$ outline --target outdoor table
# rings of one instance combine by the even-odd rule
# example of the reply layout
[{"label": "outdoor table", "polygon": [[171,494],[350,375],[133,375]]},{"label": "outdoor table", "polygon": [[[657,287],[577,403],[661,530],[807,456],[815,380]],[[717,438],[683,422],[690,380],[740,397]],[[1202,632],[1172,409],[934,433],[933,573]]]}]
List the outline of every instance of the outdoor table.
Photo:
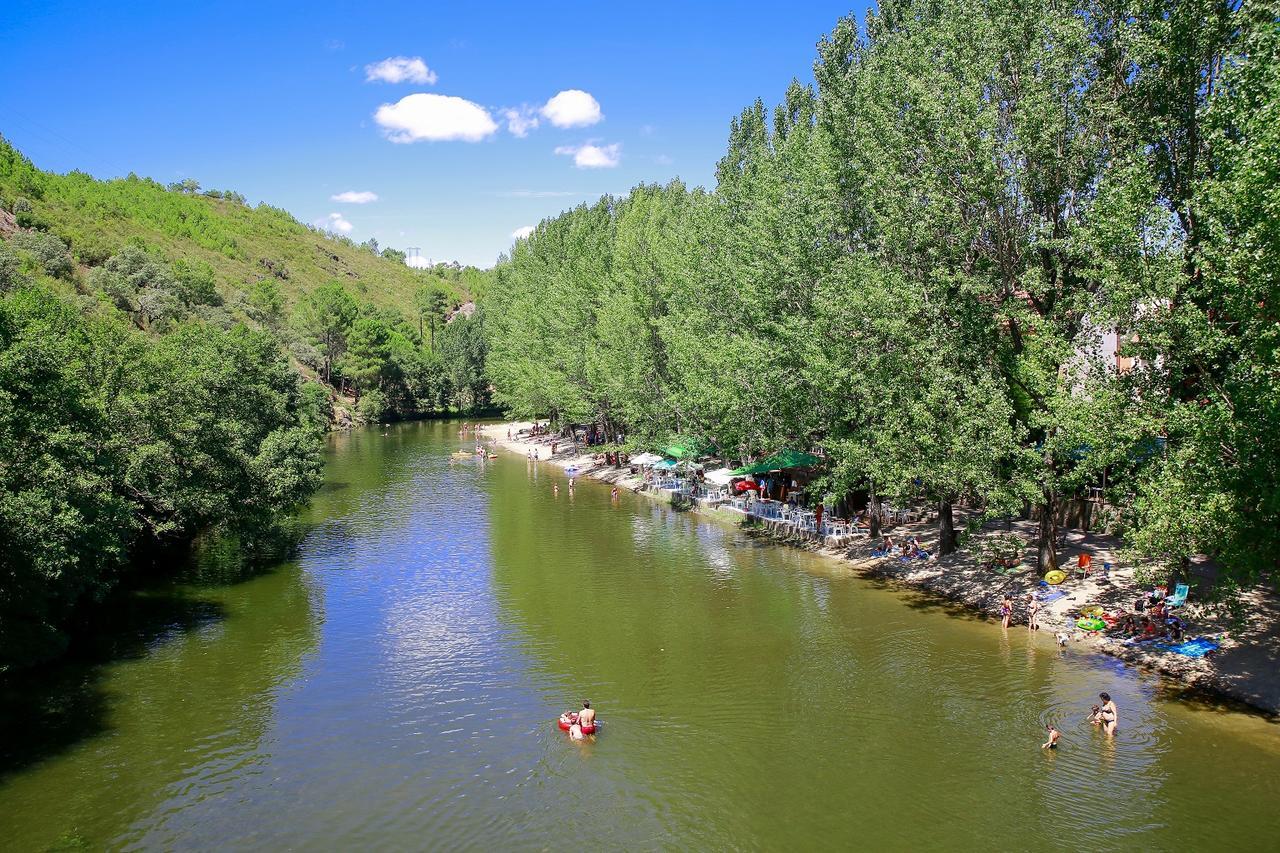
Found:
[{"label": "outdoor table", "polygon": [[824,522],[824,527],[825,535],[834,536],[840,536],[849,535],[851,526],[848,521],[839,519],[832,519]]}]

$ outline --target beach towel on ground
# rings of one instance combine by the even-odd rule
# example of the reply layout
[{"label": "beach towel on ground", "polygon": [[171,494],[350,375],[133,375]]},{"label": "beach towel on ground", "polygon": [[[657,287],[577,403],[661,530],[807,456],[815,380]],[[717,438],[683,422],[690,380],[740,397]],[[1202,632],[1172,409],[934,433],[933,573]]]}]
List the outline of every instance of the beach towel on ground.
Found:
[{"label": "beach towel on ground", "polygon": [[1219,648],[1219,643],[1203,638],[1195,638],[1179,644],[1173,645],[1160,643],[1155,644],[1160,648],[1185,656],[1193,658],[1202,658],[1209,652]]}]

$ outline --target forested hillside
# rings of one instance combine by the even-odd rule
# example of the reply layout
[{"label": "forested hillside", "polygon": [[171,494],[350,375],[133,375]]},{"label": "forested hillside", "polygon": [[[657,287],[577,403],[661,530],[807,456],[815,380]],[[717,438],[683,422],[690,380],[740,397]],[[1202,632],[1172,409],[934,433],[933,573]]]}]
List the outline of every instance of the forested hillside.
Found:
[{"label": "forested hillside", "polygon": [[150,555],[179,553],[201,534],[224,530],[253,538],[309,496],[319,484],[321,435],[332,423],[472,410],[488,402],[482,313],[456,310],[483,290],[487,272],[450,265],[419,272],[405,267],[401,253],[326,235],[269,206],[248,207],[235,192],[201,192],[190,183],[167,187],[136,177],[111,181],[42,172],[0,138],[0,531],[0,673],[47,659],[66,646],[65,629],[79,609],[94,605]]},{"label": "forested hillside", "polygon": [[62,175],[41,171],[0,136],[0,195],[21,225],[52,233],[67,243],[77,264],[99,266],[126,244],[142,244],[167,257],[208,270],[215,293],[233,307],[251,294],[257,281],[273,281],[287,309],[312,288],[333,278],[342,282],[356,298],[380,308],[395,308],[411,316],[415,311],[415,293],[427,282],[439,288],[455,305],[480,295],[486,277],[482,271],[443,264],[428,272],[406,268],[401,251],[368,243],[362,244],[306,226],[286,212],[266,204],[249,206],[237,192],[204,189],[190,180],[168,186],[131,174],[125,179],[102,181],[77,171]]},{"label": "forested hillside", "polygon": [[983,519],[1034,507],[1041,521],[1040,568],[1056,567],[1055,532],[1066,500],[1100,491],[1121,514],[1115,525],[1143,564],[1177,576],[1198,553],[1217,557],[1226,583],[1250,583],[1274,571],[1280,548],[1280,322],[1280,7],[1269,0],[1061,4],[1045,0],[884,0],[862,21],[846,17],[818,44],[814,87],[793,83],[772,111],[758,101],[733,120],[713,192],[647,185],[544,221],[499,264],[488,300],[489,368],[499,401],[516,413],[602,423],[642,444],[688,438],[740,459],[783,448],[814,449],[830,460],[824,490],[937,502],[947,551],[952,504],[963,501]]}]

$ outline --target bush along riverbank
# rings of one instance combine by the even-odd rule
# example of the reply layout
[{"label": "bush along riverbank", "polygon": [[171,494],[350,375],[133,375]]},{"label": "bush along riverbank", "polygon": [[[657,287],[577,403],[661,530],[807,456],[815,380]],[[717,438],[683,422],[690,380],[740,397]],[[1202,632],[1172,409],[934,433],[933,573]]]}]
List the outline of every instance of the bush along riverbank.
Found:
[{"label": "bush along riverbank", "polygon": [[220,529],[244,532],[260,530],[309,497],[321,481],[320,439],[327,423],[327,400],[318,386],[303,384],[270,334],[240,326],[224,329],[194,321],[176,325],[161,336],[144,332],[113,311],[84,311],[41,282],[11,281],[0,293],[0,523],[6,544],[0,551],[0,673],[46,661],[65,650],[67,622],[79,609],[97,603],[140,565],[145,554],[184,548],[199,534]]},{"label": "bush along riverbank", "polygon": [[[683,502],[681,507],[741,526],[782,546],[798,547],[817,552],[859,574],[918,589],[998,622],[1006,595],[1014,604],[1010,630],[1027,630],[1031,593],[1039,598],[1038,629],[1047,644],[1065,638],[1065,653],[1101,653],[1161,675],[1178,684],[1274,715],[1280,714],[1280,671],[1273,663],[1280,655],[1280,600],[1266,589],[1256,589],[1245,595],[1248,606],[1244,613],[1213,605],[1191,601],[1181,612],[1187,636],[1211,636],[1218,649],[1210,655],[1191,658],[1150,642],[1134,643],[1107,633],[1082,630],[1076,624],[1084,612],[1099,608],[1107,614],[1130,608],[1150,590],[1121,559],[1120,542],[1104,534],[1067,531],[1063,543],[1064,555],[1088,554],[1099,570],[1072,574],[1060,585],[1047,587],[1036,570],[1035,523],[1024,521],[989,522],[978,527],[957,550],[943,558],[912,560],[876,555],[877,544],[866,538],[821,540],[698,501]],[[486,439],[515,454],[574,471],[574,475],[611,484],[663,503],[672,502],[671,493],[657,490],[629,467],[605,464],[595,452],[576,452],[571,442],[551,436],[529,437],[526,422],[485,425],[480,432]],[[900,541],[914,535],[926,550],[935,550],[938,529],[929,519],[886,526],[886,533]],[[1009,548],[1018,542],[1010,567],[992,568],[988,556],[993,547]],[[968,513],[957,509],[957,525],[964,526]],[[1100,567],[1111,564],[1104,577]],[[550,454],[553,439],[558,453]]]}]

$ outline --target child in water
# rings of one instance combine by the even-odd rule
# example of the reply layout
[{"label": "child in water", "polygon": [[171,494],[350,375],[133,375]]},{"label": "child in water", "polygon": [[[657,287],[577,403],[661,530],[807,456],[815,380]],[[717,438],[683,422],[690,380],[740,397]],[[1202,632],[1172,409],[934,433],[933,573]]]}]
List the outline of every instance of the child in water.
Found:
[{"label": "child in water", "polygon": [[1048,732],[1048,740],[1042,745],[1042,749],[1053,749],[1057,747],[1060,737],[1060,732],[1051,724],[1046,724],[1045,728]]}]

